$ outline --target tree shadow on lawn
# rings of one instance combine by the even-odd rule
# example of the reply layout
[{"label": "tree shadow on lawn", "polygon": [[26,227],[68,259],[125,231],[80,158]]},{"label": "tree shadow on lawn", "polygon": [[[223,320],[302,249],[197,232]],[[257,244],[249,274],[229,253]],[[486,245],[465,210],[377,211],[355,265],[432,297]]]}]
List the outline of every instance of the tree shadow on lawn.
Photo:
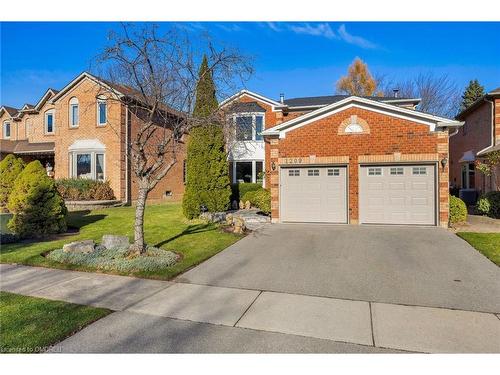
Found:
[{"label": "tree shadow on lawn", "polygon": [[103,214],[94,214],[88,215],[92,212],[89,210],[83,210],[81,211],[73,211],[69,213],[69,219],[68,217],[69,226],[74,227],[80,229],[88,225],[104,219],[109,215]]},{"label": "tree shadow on lawn", "polygon": [[153,246],[159,248],[164,245],[181,237],[194,234],[217,230],[217,228],[213,226],[213,224],[208,223],[205,223],[201,224],[196,224],[190,225],[183,230],[183,231],[156,244]]}]

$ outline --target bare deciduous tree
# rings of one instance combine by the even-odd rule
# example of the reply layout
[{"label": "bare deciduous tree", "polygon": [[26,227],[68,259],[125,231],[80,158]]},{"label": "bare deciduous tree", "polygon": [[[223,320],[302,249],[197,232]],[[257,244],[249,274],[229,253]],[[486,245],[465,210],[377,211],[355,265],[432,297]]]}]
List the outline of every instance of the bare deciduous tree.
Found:
[{"label": "bare deciduous tree", "polygon": [[138,187],[132,250],[138,253],[144,253],[146,249],[144,237],[144,216],[146,200],[151,190],[164,178],[177,162],[180,146],[184,142],[185,136],[193,126],[204,126],[219,120],[217,113],[201,118],[195,118],[191,115],[195,97],[199,66],[203,52],[207,54],[212,75],[220,96],[240,85],[253,73],[249,60],[234,49],[216,46],[207,35],[192,42],[186,33],[172,27],[164,34],[160,36],[158,26],[149,24],[139,28],[133,25],[123,24],[121,30],[110,34],[110,45],[104,49],[98,60],[98,67],[105,79],[100,88],[100,94],[125,106],[129,114],[130,134],[126,142],[126,154],[130,161],[132,172],[135,176]]},{"label": "bare deciduous tree", "polygon": [[460,105],[460,91],[455,82],[450,79],[447,74],[437,75],[430,73],[421,73],[416,76],[417,77],[398,82],[392,81],[385,79],[380,84],[379,88],[383,91],[385,96],[389,96],[393,95],[393,89],[399,89],[399,97],[422,98],[418,109],[425,112],[452,118],[457,115]]}]

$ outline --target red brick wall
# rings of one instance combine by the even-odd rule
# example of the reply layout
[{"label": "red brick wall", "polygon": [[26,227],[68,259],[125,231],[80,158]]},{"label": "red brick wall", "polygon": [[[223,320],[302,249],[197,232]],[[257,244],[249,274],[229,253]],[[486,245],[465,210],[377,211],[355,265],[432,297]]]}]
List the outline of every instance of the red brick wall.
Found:
[{"label": "red brick wall", "polygon": [[[491,144],[491,105],[485,102],[469,114],[464,120],[465,124],[459,129],[457,134],[450,137],[450,184],[457,187],[462,188],[461,177],[461,170],[462,164],[458,162],[464,153],[470,150],[475,154],[479,151],[487,147]],[[485,180],[484,175],[476,171],[475,176],[475,185],[476,189],[483,191],[488,188],[489,182]]]}]

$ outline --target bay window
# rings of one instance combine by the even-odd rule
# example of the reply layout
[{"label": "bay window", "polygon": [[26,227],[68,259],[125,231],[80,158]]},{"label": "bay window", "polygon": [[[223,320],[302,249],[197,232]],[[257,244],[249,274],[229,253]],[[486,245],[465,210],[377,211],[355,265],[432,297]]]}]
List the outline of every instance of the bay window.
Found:
[{"label": "bay window", "polygon": [[255,160],[251,161],[230,161],[230,167],[232,179],[232,183],[258,183],[263,184],[264,180],[264,172],[263,161],[258,161]]},{"label": "bay window", "polygon": [[104,153],[92,151],[84,152],[86,151],[77,151],[75,152],[70,152],[69,156],[70,168],[70,173],[71,177],[88,179],[99,180],[105,180]]}]

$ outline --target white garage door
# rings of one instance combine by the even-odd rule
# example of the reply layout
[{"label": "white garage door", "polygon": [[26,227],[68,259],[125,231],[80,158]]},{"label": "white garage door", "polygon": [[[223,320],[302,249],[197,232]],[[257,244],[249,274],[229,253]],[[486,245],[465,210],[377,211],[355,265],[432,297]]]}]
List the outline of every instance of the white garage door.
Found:
[{"label": "white garage door", "polygon": [[360,223],[389,224],[412,224],[435,225],[435,194],[436,189],[435,180],[435,165],[402,165],[380,166],[375,165],[360,167],[359,192]]},{"label": "white garage door", "polygon": [[314,222],[337,223],[347,223],[347,198],[346,175],[346,167],[341,167],[333,166],[331,167],[282,167],[280,178],[280,215],[281,221],[288,222]]}]

